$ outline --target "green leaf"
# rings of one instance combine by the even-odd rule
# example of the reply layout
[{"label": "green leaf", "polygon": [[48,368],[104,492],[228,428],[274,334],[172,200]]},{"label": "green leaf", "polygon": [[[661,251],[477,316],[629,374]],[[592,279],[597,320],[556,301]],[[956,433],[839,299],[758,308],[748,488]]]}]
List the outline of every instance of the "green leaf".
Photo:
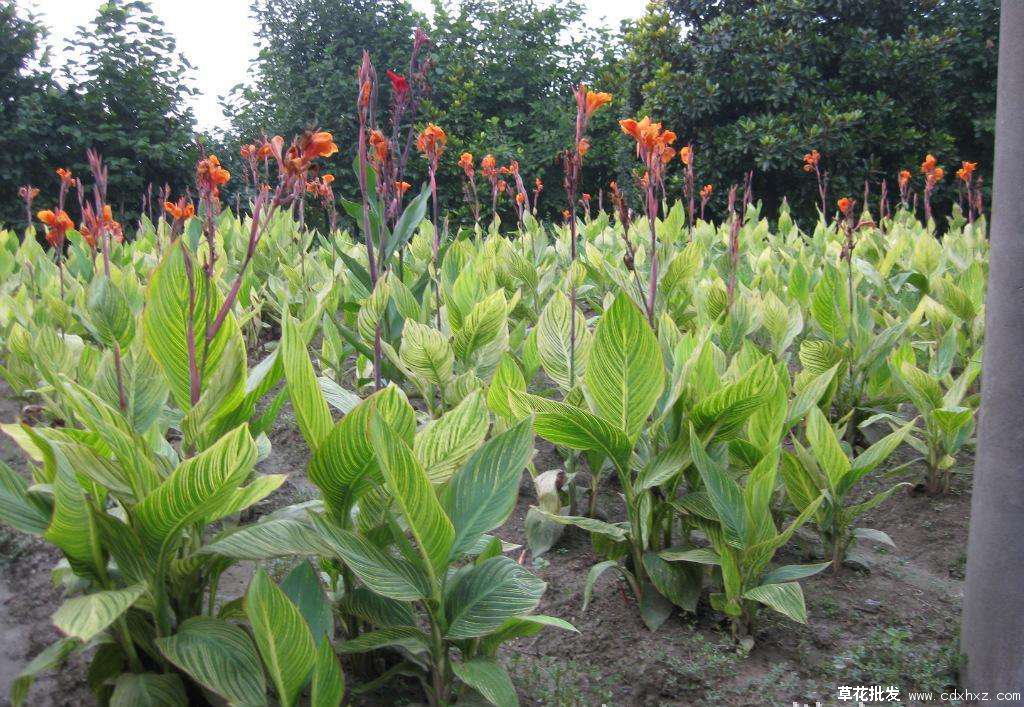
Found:
[{"label": "green leaf", "polygon": [[490,423],[483,395],[480,391],[472,391],[456,407],[430,423],[415,437],[413,449],[415,455],[429,476],[431,483],[438,484],[446,482],[480,445],[486,436]]},{"label": "green leaf", "polygon": [[628,535],[628,529],[619,524],[613,524],[587,517],[561,515],[550,513],[539,508],[534,507],[540,516],[553,522],[563,525],[572,525],[593,533],[605,536],[617,542],[625,540]]},{"label": "green leaf", "polygon": [[508,518],[515,506],[523,470],[529,462],[533,452],[532,420],[524,420],[512,429],[493,438],[476,451],[451,480],[448,486],[445,505],[455,531],[450,559],[455,559],[476,541],[479,536],[501,525]]},{"label": "green leaf", "polygon": [[724,529],[729,544],[742,549],[746,533],[746,515],[743,495],[737,483],[729,475],[727,469],[706,454],[695,431],[691,425],[690,433],[691,457],[701,476],[712,504]]},{"label": "green leaf", "polygon": [[448,621],[446,637],[452,640],[471,638],[482,636],[499,628],[507,619],[529,613],[537,606],[547,585],[508,557],[498,556],[489,559],[458,574],[446,589],[444,598],[445,616]]},{"label": "green leaf", "polygon": [[808,411],[806,424],[807,428],[807,438],[818,464],[825,473],[829,481],[829,487],[835,491],[851,468],[851,464],[839,442],[834,430],[819,408],[813,407]]},{"label": "green leaf", "polygon": [[440,331],[410,319],[406,319],[399,348],[399,356],[410,371],[436,386],[444,387],[452,377],[454,361],[454,352],[447,338]]},{"label": "green leaf", "polygon": [[138,673],[125,673],[118,678],[109,702],[110,707],[183,707],[188,704],[187,696],[180,678],[174,674]]},{"label": "green leaf", "polygon": [[41,499],[29,493],[27,481],[15,472],[1,460],[0,463],[0,520],[21,532],[42,536],[50,522],[50,514]]},{"label": "green leaf", "polygon": [[313,520],[324,539],[329,542],[334,552],[370,590],[386,597],[402,601],[418,601],[431,595],[428,577],[408,561],[388,554],[355,533],[333,526],[329,522],[314,515]]},{"label": "green leaf", "polygon": [[240,483],[250,475],[256,460],[256,446],[246,426],[241,426],[226,435],[210,448],[182,462],[164,482],[139,503],[133,514],[147,547],[157,550],[171,541],[183,527],[213,514],[227,504]]},{"label": "green leaf", "polygon": [[503,290],[499,289],[483,300],[475,304],[456,332],[453,341],[454,353],[462,360],[467,361],[470,356],[498,338],[507,321],[507,304]]},{"label": "green leaf", "polygon": [[35,679],[39,674],[58,667],[63,664],[67,657],[82,645],[77,639],[67,638],[62,638],[46,648],[32,659],[15,677],[10,686],[9,698],[13,707],[20,707],[24,702]]},{"label": "green leaf", "polygon": [[670,561],[679,561],[710,565],[717,566],[721,564],[720,556],[710,548],[691,548],[693,549],[678,550],[668,549],[658,553],[663,560]]},{"label": "green leaf", "polygon": [[119,617],[140,597],[146,592],[146,585],[140,583],[124,589],[100,591],[67,600],[52,616],[53,624],[66,636],[88,642],[107,628]]},{"label": "green leaf", "polygon": [[510,354],[505,353],[500,360],[490,383],[487,393],[487,403],[490,409],[510,424],[522,418],[513,407],[509,399],[509,390],[525,392],[526,388],[526,382],[519,366]]},{"label": "green leaf", "polygon": [[321,637],[334,637],[334,621],[331,607],[326,598],[317,573],[309,561],[301,561],[282,581],[281,588],[291,601],[295,604],[306,621],[315,642],[319,643]]},{"label": "green leaf", "polygon": [[308,470],[309,479],[320,488],[329,509],[339,518],[347,517],[349,509],[362,492],[372,487],[372,474],[377,470],[377,459],[369,436],[369,421],[375,411],[384,418],[401,437],[412,442],[415,426],[415,413],[398,387],[392,384],[367,398],[337,423],[323,443],[313,454]]},{"label": "green leaf", "polygon": [[239,626],[226,620],[200,616],[187,619],[173,635],[155,639],[155,643],[165,657],[199,683],[234,704],[249,705],[266,705],[266,683],[260,658],[249,634]]},{"label": "green leaf", "polygon": [[602,316],[596,329],[585,375],[587,397],[601,415],[625,433],[630,440],[637,439],[661,394],[664,383],[664,366],[657,339],[640,310],[625,293],[620,293],[611,306]]},{"label": "green leaf", "polygon": [[679,565],[668,562],[657,553],[649,551],[643,554],[643,563],[649,579],[659,593],[669,600],[675,605],[691,613],[696,611],[697,605],[701,592],[701,582],[702,574],[700,568],[689,565]]},{"label": "green leaf", "polygon": [[602,419],[578,407],[528,394],[513,391],[511,395],[535,411],[534,428],[537,434],[557,445],[579,450],[600,452],[609,458],[622,470],[627,470],[632,447],[625,433]]},{"label": "green leaf", "polygon": [[744,598],[757,601],[798,622],[806,624],[807,620],[806,609],[802,590],[799,584],[795,582],[787,582],[779,584],[767,584],[750,589],[743,594]]},{"label": "green leaf", "polygon": [[332,430],[333,424],[331,415],[312,366],[306,347],[305,341],[295,321],[286,315],[282,324],[282,332],[280,357],[282,361],[289,394],[299,428],[312,450],[317,450]]},{"label": "green leaf", "polygon": [[118,345],[126,348],[135,332],[135,320],[122,291],[108,277],[98,277],[93,279],[88,289],[87,306],[90,321],[104,346],[111,347]]},{"label": "green leaf", "polygon": [[309,525],[296,519],[288,518],[273,518],[261,522],[239,527],[221,536],[201,549],[203,553],[216,554],[234,559],[251,560],[269,559],[277,557],[330,554],[331,548]]},{"label": "green leaf", "polygon": [[311,686],[311,707],[338,707],[343,700],[345,689],[344,675],[329,639],[325,634],[318,645]]},{"label": "green leaf", "polygon": [[340,651],[344,654],[361,653],[388,647],[402,647],[414,653],[428,652],[430,646],[429,637],[420,629],[410,626],[394,626],[364,633],[354,639],[348,640],[341,644]]},{"label": "green leaf", "polygon": [[892,454],[915,428],[915,422],[911,421],[899,429],[887,435],[864,451],[854,459],[849,472],[841,479],[836,488],[836,494],[842,498],[859,480],[872,471]]},{"label": "green leaf", "polygon": [[815,564],[801,565],[787,565],[776,568],[765,574],[762,580],[762,584],[766,585],[797,581],[812,576],[821,572],[831,566],[831,562],[824,562]]},{"label": "green leaf", "polygon": [[[569,299],[561,291],[555,291],[541,312],[535,330],[536,334],[536,350],[542,367],[548,375],[563,391],[567,391],[583,380],[588,363],[591,344],[591,334],[587,328],[585,316],[577,309],[573,310]],[[571,319],[575,319],[575,350],[572,346]]]},{"label": "green leaf", "polygon": [[[146,292],[142,321],[143,337],[150,353],[159,366],[168,382],[172,396],[179,408],[187,411],[191,406],[187,323],[190,319],[189,282],[183,251],[184,247],[179,240],[167,247],[162,261],[152,273]],[[225,347],[229,345],[245,347],[239,329],[233,315],[229,312],[220,330],[206,346],[205,333],[212,318],[209,313],[217,313],[223,301],[215,286],[207,293],[206,279],[197,264],[195,255],[190,255],[195,295],[193,340],[196,351],[196,364],[204,384],[218,367]]]},{"label": "green leaf", "polygon": [[263,569],[259,567],[251,580],[244,604],[259,652],[275,686],[279,700],[285,707],[289,707],[295,703],[315,664],[316,650],[309,628],[298,609],[288,598],[281,589],[274,584]]},{"label": "green leaf", "polygon": [[374,415],[370,425],[370,436],[387,488],[399,507],[408,524],[426,564],[431,577],[441,577],[446,571],[455,533],[451,522],[444,512],[431,485],[429,477],[416,459],[408,445],[380,415]]},{"label": "green leaf", "polygon": [[506,671],[496,660],[488,658],[476,658],[465,662],[452,662],[452,669],[458,678],[481,694],[489,703],[498,707],[515,707],[520,704],[510,677]]}]

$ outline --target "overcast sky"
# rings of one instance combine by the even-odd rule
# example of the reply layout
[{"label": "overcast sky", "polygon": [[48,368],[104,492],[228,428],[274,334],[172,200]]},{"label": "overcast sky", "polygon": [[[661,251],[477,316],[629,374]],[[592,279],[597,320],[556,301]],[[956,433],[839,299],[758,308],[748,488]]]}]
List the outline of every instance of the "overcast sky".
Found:
[{"label": "overcast sky", "polygon": [[[178,46],[195,68],[194,77],[201,94],[194,100],[194,107],[200,128],[221,127],[225,123],[217,99],[235,85],[246,80],[249,63],[255,53],[253,42],[255,27],[249,16],[249,0],[150,0],[154,11],[162,18],[168,31],[175,36]],[[19,6],[35,10],[50,30],[50,43],[55,49],[52,60],[59,65],[63,59],[63,40],[74,33],[75,28],[90,21],[104,0],[17,0]],[[646,4],[637,0],[591,0],[587,3],[590,14],[588,20],[595,23],[603,20],[612,27],[617,27],[620,19],[639,16]],[[412,0],[413,6],[429,14],[431,9],[430,0]]]}]

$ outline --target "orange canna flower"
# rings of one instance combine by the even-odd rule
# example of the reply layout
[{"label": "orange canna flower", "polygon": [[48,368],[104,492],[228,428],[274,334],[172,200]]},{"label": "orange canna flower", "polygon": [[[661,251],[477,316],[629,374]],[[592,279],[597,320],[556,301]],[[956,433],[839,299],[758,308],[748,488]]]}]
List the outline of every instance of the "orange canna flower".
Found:
[{"label": "orange canna flower", "polygon": [[303,158],[307,163],[318,157],[326,158],[338,152],[338,147],[334,142],[331,132],[319,131],[304,135],[302,150]]},{"label": "orange canna flower", "polygon": [[34,199],[38,196],[40,192],[39,188],[25,186],[21,186],[18,191],[18,195],[23,199],[30,201]]},{"label": "orange canna flower", "polygon": [[700,192],[700,196],[702,200],[707,200],[712,195],[713,191],[713,186],[710,184],[706,184],[701,188]]},{"label": "orange canna flower", "polygon": [[369,138],[369,144],[374,148],[375,154],[375,159],[378,164],[382,164],[386,162],[388,158],[390,150],[390,142],[380,130],[371,130]]},{"label": "orange canna flower", "polygon": [[939,182],[943,180],[944,176],[944,169],[941,167],[937,167],[932,171],[932,176],[935,182]]},{"label": "orange canna flower", "polygon": [[577,150],[581,158],[584,157],[590,148],[590,143],[588,139],[584,138],[578,142],[577,146]]},{"label": "orange canna flower", "polygon": [[906,186],[909,182],[912,176],[909,170],[904,169],[900,171],[898,178],[898,183],[901,188]]},{"label": "orange canna flower", "polygon": [[463,152],[460,156],[458,163],[459,167],[461,167],[467,177],[472,177],[474,173],[473,157],[471,153],[467,152]]},{"label": "orange canna flower", "polygon": [[321,178],[324,183],[329,184],[333,183],[335,179],[334,175],[327,173],[329,174],[324,174]]},{"label": "orange canna flower", "polygon": [[506,191],[507,187],[507,182],[504,180],[499,180],[497,184],[497,186],[499,193],[503,193]]},{"label": "orange canna flower", "polygon": [[570,213],[568,210],[564,210],[563,209],[562,214],[564,220],[567,221],[570,219]]},{"label": "orange canna flower", "polygon": [[73,176],[70,170],[63,168],[57,168],[56,173],[62,183],[68,187],[72,187],[76,185],[77,181]]},{"label": "orange canna flower", "polygon": [[543,190],[543,184],[542,180],[538,177],[539,178],[535,178],[535,187],[536,191],[540,191]]},{"label": "orange canna flower", "polygon": [[692,156],[692,149],[689,145],[682,147],[679,151],[679,156],[682,163],[688,166],[691,164]]},{"label": "orange canna flower", "polygon": [[411,184],[407,182],[401,181],[395,181],[394,184],[395,189],[399,197],[403,196],[408,190],[411,186]]},{"label": "orange canna flower", "polygon": [[520,192],[515,195],[515,200],[517,204],[521,206],[525,201],[526,196],[525,194]]},{"label": "orange canna flower", "polygon": [[195,212],[194,207],[192,203],[186,203],[184,199],[180,199],[178,203],[167,201],[164,205],[164,210],[174,221],[182,221],[193,216]]},{"label": "orange canna flower", "polygon": [[623,132],[630,135],[636,140],[638,150],[646,162],[647,157],[655,153],[660,157],[662,152],[676,140],[676,134],[670,130],[662,130],[662,123],[652,122],[649,117],[644,117],[640,122],[633,119],[619,120]]},{"label": "orange canna flower", "polygon": [[841,213],[848,216],[853,209],[854,203],[852,199],[845,197],[838,199],[838,207]]},{"label": "orange canna flower", "polygon": [[581,197],[582,199],[585,203],[589,203],[591,199],[591,195],[588,193],[583,193]]},{"label": "orange canna flower", "polygon": [[814,171],[820,162],[821,155],[817,149],[812,149],[811,153],[806,153],[803,158],[803,170],[807,172]]},{"label": "orange canna flower", "polygon": [[924,160],[921,165],[920,171],[923,173],[928,173],[934,171],[937,165],[937,161],[935,157],[931,154],[927,154]]},{"label": "orange canna flower", "polygon": [[957,177],[965,182],[970,182],[974,171],[977,167],[977,163],[974,163],[966,161],[962,161],[962,167],[957,172]]},{"label": "orange canna flower", "polygon": [[484,176],[489,179],[493,178],[496,174],[496,159],[493,155],[489,154],[483,157],[480,163],[481,170]]},{"label": "orange canna flower", "polygon": [[584,106],[585,113],[588,118],[598,109],[608,104],[612,101],[612,94],[605,92],[597,92],[587,89],[585,93]]},{"label": "orange canna flower", "polygon": [[[227,183],[230,179],[230,173],[222,167],[218,158],[214,154],[198,162],[196,170],[196,176],[197,182],[201,189],[207,191],[215,197],[219,194],[219,187]],[[109,210],[108,206],[104,209]]]},{"label": "orange canna flower", "polygon": [[67,231],[74,228],[74,223],[66,212],[59,209],[55,211],[49,210],[42,210],[37,213],[37,219],[48,227],[46,238],[51,245],[56,247],[65,239]]},{"label": "orange canna flower", "polygon": [[417,138],[417,149],[429,160],[435,163],[445,149],[447,137],[443,129],[433,123],[429,123],[421,132]]},{"label": "orange canna flower", "polygon": [[87,225],[83,221],[79,226],[78,230],[87,244],[92,248],[96,248],[96,239]]}]

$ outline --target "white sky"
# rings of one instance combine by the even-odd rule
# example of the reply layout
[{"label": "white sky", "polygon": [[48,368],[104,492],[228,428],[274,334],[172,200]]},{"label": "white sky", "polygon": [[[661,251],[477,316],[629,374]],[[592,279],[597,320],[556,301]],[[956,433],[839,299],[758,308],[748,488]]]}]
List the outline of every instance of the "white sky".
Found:
[{"label": "white sky", "polygon": [[[217,99],[232,87],[246,80],[249,63],[255,54],[253,40],[255,25],[249,17],[249,0],[150,0],[153,9],[176,39],[179,49],[194,67],[194,78],[201,94],[194,99],[194,108],[200,128],[224,127],[224,118]],[[59,65],[64,61],[64,40],[73,35],[76,28],[91,21],[103,0],[16,0],[19,7],[34,10],[49,28],[53,63]],[[621,19],[640,16],[646,4],[639,0],[588,0],[590,22],[606,22],[610,27],[617,27]],[[413,7],[430,14],[430,0],[412,0]]]}]

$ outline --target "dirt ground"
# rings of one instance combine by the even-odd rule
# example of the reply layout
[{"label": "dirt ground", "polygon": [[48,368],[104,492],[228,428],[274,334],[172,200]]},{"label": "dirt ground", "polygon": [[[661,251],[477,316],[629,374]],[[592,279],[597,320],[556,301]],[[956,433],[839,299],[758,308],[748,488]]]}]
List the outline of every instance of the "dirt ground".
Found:
[{"label": "dirt ground", "polygon": [[[645,629],[634,601],[618,576],[608,572],[599,580],[588,612],[581,613],[584,578],[595,559],[587,534],[569,527],[552,551],[539,558],[526,557],[524,562],[549,584],[539,611],[566,619],[579,629],[578,635],[552,629],[516,643],[502,654],[525,705],[723,705],[734,706],[847,705],[853,702],[839,700],[839,686],[898,687],[900,699],[886,704],[927,704],[909,697],[909,691],[933,691],[935,699],[955,682],[956,652],[970,498],[968,477],[957,477],[949,495],[936,499],[899,493],[863,520],[860,525],[886,531],[898,545],[896,550],[876,545],[860,547],[871,569],[846,568],[838,577],[828,572],[803,581],[810,623],[805,627],[765,611],[760,614],[755,648],[745,657],[736,650],[721,616],[702,603],[695,616],[676,612],[656,634]],[[60,556],[42,542],[24,537],[0,528],[0,705],[6,703],[10,683],[24,664],[59,636],[49,620],[62,598],[50,579],[50,569]],[[287,405],[270,436],[274,451],[259,470],[290,475],[288,481],[258,512],[314,496],[304,475],[306,450]],[[30,705],[87,705],[95,702],[85,685],[85,662],[80,657],[36,682],[29,696]],[[525,544],[523,523],[532,499],[532,486],[525,477],[515,514],[497,534],[505,540]],[[10,390],[0,383],[0,422],[15,421],[23,403],[9,398]],[[19,450],[0,434],[0,458],[16,469],[26,469]],[[561,463],[553,448],[540,443],[535,462],[540,471]],[[807,561],[807,545],[796,541],[782,551],[786,562]],[[368,697],[363,704],[406,704],[394,695],[412,694],[394,690]],[[223,590],[227,598],[243,592],[247,573],[239,571]],[[617,491],[608,484],[601,501],[609,507],[617,503]],[[898,478],[913,479],[913,469]]]}]

